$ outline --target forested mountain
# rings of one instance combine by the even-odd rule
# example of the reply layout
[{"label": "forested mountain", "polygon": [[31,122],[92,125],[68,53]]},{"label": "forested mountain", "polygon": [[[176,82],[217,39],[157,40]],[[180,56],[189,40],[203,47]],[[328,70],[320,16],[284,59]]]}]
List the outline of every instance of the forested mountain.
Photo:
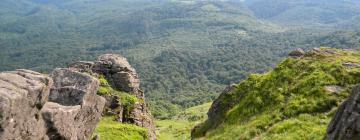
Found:
[{"label": "forested mountain", "polygon": [[357,48],[360,42],[358,24],[360,12],[358,2],[334,0],[328,1],[292,0],[288,1],[282,0],[211,1],[205,0],[200,1],[188,0],[3,0],[0,5],[0,71],[20,68],[27,68],[47,73],[51,68],[64,66],[78,60],[94,60],[98,55],[110,52],[120,54],[128,58],[138,72],[142,81],[142,86],[151,105],[153,115],[158,118],[167,118],[174,115],[178,110],[210,101],[227,85],[238,82],[254,72],[263,72],[271,68],[292,50],[297,47],[307,49],[322,45],[340,48]]},{"label": "forested mountain", "polygon": [[358,1],[348,0],[283,0],[246,0],[245,3],[257,17],[273,21],[277,23],[294,27],[298,26],[305,27],[303,26],[314,28],[314,27],[329,28],[345,28],[349,29],[353,27],[359,27],[358,23],[360,20],[360,6]]}]

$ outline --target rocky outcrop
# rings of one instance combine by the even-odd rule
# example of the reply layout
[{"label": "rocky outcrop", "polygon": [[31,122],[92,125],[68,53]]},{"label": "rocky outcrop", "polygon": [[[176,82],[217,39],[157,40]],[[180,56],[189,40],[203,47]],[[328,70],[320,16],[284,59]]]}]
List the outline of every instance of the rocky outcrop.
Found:
[{"label": "rocky outcrop", "polygon": [[99,56],[97,63],[96,61],[93,70],[96,73],[105,75],[106,79],[110,82],[108,83],[119,90],[131,93],[135,95],[139,98],[144,98],[144,94],[143,93],[140,89],[140,80],[134,68],[128,63],[127,59],[118,55],[112,54],[107,54]]},{"label": "rocky outcrop", "polygon": [[151,115],[145,102],[144,92],[140,88],[140,80],[138,75],[133,67],[129,63],[126,58],[120,56],[115,54],[107,54],[99,56],[97,61],[93,62],[83,61],[76,62],[70,65],[69,68],[76,71],[89,73],[95,76],[103,75],[111,86],[113,88],[119,91],[123,91],[136,96],[139,100],[139,102],[136,102],[130,111],[125,111],[130,113],[125,115],[124,111],[124,107],[121,106],[119,98],[115,95],[102,95],[106,100],[106,107],[110,109],[115,109],[118,111],[114,115],[118,116],[117,119],[118,122],[123,122],[132,123],[138,126],[144,127],[148,129],[149,139],[154,140],[156,139],[155,126]]},{"label": "rocky outcrop", "polygon": [[329,125],[327,129],[326,135],[323,140],[356,140],[360,139],[360,85],[356,85],[353,89],[351,94],[346,101],[343,102],[339,107],[335,115]]},{"label": "rocky outcrop", "polygon": [[[90,139],[95,128],[103,112],[104,107],[117,110],[115,114],[119,123],[123,122],[130,123],[147,128],[150,140],[156,140],[155,127],[151,115],[145,102],[144,92],[139,88],[140,82],[138,75],[125,58],[114,54],[107,54],[99,57],[97,61],[93,62],[89,61],[81,61],[71,64],[69,68],[55,69],[49,76],[28,70],[19,70],[0,73],[0,139],[8,140],[41,140],[85,140]],[[112,87],[118,91],[126,92],[137,97],[138,101],[134,103],[130,110],[125,110],[121,103],[119,96],[110,94],[100,96],[96,94],[99,86],[99,80],[95,78],[102,74]]]},{"label": "rocky outcrop", "polygon": [[0,73],[0,139],[5,139],[3,140],[12,139],[18,140],[25,139],[43,139],[47,137],[45,123],[42,118],[41,110],[46,102],[49,94],[50,88],[52,85],[52,80],[48,77],[36,72],[25,70],[16,70],[18,71],[4,72]]},{"label": "rocky outcrop", "polygon": [[45,109],[43,115],[46,121],[51,123],[53,128],[64,128],[62,129],[57,129],[57,132],[50,132],[54,135],[67,136],[66,139],[88,139],[91,137],[93,130],[96,126],[98,122],[105,104],[105,99],[97,95],[96,92],[99,85],[99,81],[95,78],[89,75],[67,69],[57,69],[52,72],[51,76],[53,80],[53,85],[50,92],[49,99],[50,107]]},{"label": "rocky outcrop", "polygon": [[305,53],[303,49],[299,48],[297,49],[296,49],[288,54],[290,55],[288,56],[293,57],[300,57],[304,55],[305,55]]},{"label": "rocky outcrop", "polygon": [[19,70],[8,72],[4,72],[0,73],[0,139],[9,139],[20,140],[24,139],[35,140],[41,139],[45,140],[49,139],[54,140],[62,139],[75,140],[85,140],[90,138],[95,127],[98,122],[105,103],[105,99],[95,94],[99,84],[97,79],[85,74],[67,69],[57,69],[52,72],[51,77],[35,72],[27,70]]}]

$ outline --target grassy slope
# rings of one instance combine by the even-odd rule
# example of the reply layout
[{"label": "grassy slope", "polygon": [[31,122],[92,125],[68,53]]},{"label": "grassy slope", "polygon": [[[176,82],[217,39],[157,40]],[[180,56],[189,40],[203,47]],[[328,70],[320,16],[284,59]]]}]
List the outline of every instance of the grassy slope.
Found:
[{"label": "grassy slope", "polygon": [[[322,48],[321,53],[307,53],[304,57],[298,58],[288,58],[275,67],[272,71],[262,74],[254,74],[237,85],[235,90],[220,97],[221,103],[218,107],[224,110],[218,113],[208,120],[196,131],[195,135],[200,139],[278,139],[302,139],[306,140],[311,139],[321,139],[325,132],[326,127],[338,105],[347,97],[353,85],[360,82],[360,68],[346,68],[342,64],[346,62],[360,63],[360,51],[356,51],[352,52],[327,48]],[[328,85],[339,85],[345,89],[338,93],[330,93],[323,88]]]},{"label": "grassy slope", "polygon": [[156,120],[156,123],[158,140],[186,140],[190,139],[190,132],[193,127],[198,124],[207,119],[207,115],[206,114],[211,105],[211,103],[206,103],[201,105],[189,108],[184,111],[180,113],[175,118],[166,120]]},{"label": "grassy slope", "polygon": [[102,140],[146,140],[148,136],[147,134],[147,130],[138,126],[131,124],[121,123],[114,121],[114,118],[112,117],[103,117],[95,130],[94,135],[99,135],[101,139]]}]

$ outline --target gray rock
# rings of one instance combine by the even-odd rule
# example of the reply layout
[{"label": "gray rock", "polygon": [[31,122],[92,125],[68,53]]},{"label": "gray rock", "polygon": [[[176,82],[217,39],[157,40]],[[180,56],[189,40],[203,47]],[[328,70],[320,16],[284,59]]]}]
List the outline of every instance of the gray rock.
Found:
[{"label": "gray rock", "polygon": [[[126,92],[130,94],[134,95],[140,100],[145,101],[144,92],[140,88],[140,80],[138,75],[133,67],[128,63],[127,59],[119,55],[113,54],[100,55],[97,61],[93,62],[83,62],[85,61],[76,62],[70,65],[70,69],[79,71],[80,72],[86,72],[96,76],[97,75],[104,75],[107,80],[112,87],[117,90]],[[106,100],[106,107],[108,111],[104,113],[118,116],[116,121],[121,122],[132,123],[138,126],[148,128],[149,140],[156,140],[155,126],[151,115],[145,102],[139,102],[135,103],[134,107],[129,114],[124,113],[124,108],[120,104],[119,98],[115,95],[102,95]],[[92,69],[90,73],[89,69]],[[66,96],[71,96],[70,94]],[[113,111],[116,110],[116,112]]]},{"label": "gray rock", "polygon": [[353,89],[351,94],[346,101],[343,102],[337,110],[337,111],[330,123],[327,129],[326,136],[325,134],[324,140],[356,140],[360,139],[360,89],[360,85],[356,85]]},{"label": "gray rock", "polygon": [[360,63],[348,62],[346,62],[341,65],[349,69],[360,67]]},{"label": "gray rock", "polygon": [[[56,69],[52,72],[51,76],[54,82],[50,92],[49,101],[59,104],[58,109],[47,113],[50,118],[57,117],[56,114],[70,114],[75,112],[74,107],[79,106],[82,108],[78,112],[66,120],[75,120],[72,122],[70,121],[72,127],[69,126],[67,129],[72,129],[76,131],[73,131],[62,133],[62,131],[51,132],[54,133],[58,133],[55,135],[59,135],[68,138],[70,134],[72,140],[73,137],[78,140],[85,140],[91,138],[92,133],[100,119],[102,111],[105,105],[105,99],[102,97],[96,94],[99,83],[97,79],[89,75],[67,69]],[[71,109],[71,113],[64,107],[73,106]],[[66,126],[68,122],[64,122],[63,126]],[[52,123],[57,124],[53,121],[50,121]],[[49,123],[49,119],[45,120]]]},{"label": "gray rock", "polygon": [[16,140],[60,140],[64,139],[69,140],[86,140],[90,138],[93,130],[98,122],[106,100],[95,94],[99,83],[98,80],[88,75],[66,69],[56,69],[51,75],[52,78],[39,73],[27,70],[20,70],[0,73],[0,139],[9,140],[13,139]]},{"label": "gray rock", "polygon": [[127,92],[132,93],[139,97],[143,96],[138,94],[138,90],[140,89],[140,80],[134,68],[128,63],[127,59],[118,55],[112,54],[107,54],[99,56],[98,60],[95,64],[93,71],[96,73],[105,75],[110,84],[115,88],[119,90]]},{"label": "gray rock", "polygon": [[80,61],[73,63],[69,65],[70,69],[75,71],[84,72],[91,73],[94,65],[94,62],[88,61]]},{"label": "gray rock", "polygon": [[149,138],[150,140],[154,140],[156,139],[155,126],[148,110],[145,104],[144,103],[136,102],[133,110],[132,109],[128,118],[124,118],[126,119],[138,126],[144,127],[148,129]]},{"label": "gray rock", "polygon": [[304,55],[305,55],[305,53],[303,49],[299,48],[297,49],[296,49],[288,54],[290,55],[288,56],[293,57],[300,57]]},{"label": "gray rock", "polygon": [[32,71],[24,70],[16,70],[18,71],[4,72],[0,73],[0,140],[9,140],[13,139],[18,140],[27,139],[31,140],[44,139],[46,138],[46,132],[45,123],[41,117],[40,111],[45,103],[49,94],[49,91],[52,84],[52,80],[48,77],[44,75]]},{"label": "gray rock", "polygon": [[81,131],[83,131],[81,125],[79,128],[79,123],[75,119],[77,115],[80,111],[81,110],[81,106],[80,105],[72,106],[64,106],[56,103],[50,102],[47,102],[42,110],[42,116],[46,124],[47,131],[46,134],[49,138],[49,139],[56,140],[61,139],[65,140],[69,140],[86,139],[86,137],[80,136],[79,135],[79,139],[78,136],[77,132],[81,132],[78,134],[82,134]]},{"label": "gray rock", "polygon": [[343,91],[344,89],[345,88],[335,85],[328,85],[330,86],[326,86],[324,87],[325,91],[332,93],[339,93]]}]

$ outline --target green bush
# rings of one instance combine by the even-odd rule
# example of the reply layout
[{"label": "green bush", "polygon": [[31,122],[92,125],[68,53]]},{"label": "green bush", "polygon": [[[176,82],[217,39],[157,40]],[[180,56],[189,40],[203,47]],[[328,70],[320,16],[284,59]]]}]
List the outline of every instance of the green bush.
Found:
[{"label": "green bush", "polygon": [[130,93],[122,92],[116,92],[116,96],[117,94],[120,98],[120,99],[119,103],[124,107],[124,112],[125,114],[123,115],[129,115],[132,110],[134,107],[135,103],[139,101],[139,99],[134,95],[128,94]]},{"label": "green bush", "polygon": [[110,94],[114,91],[113,90],[110,85],[109,85],[107,80],[106,79],[103,75],[100,75],[98,78],[98,79],[100,83],[99,87],[97,91],[98,96],[99,95],[103,95]]}]

